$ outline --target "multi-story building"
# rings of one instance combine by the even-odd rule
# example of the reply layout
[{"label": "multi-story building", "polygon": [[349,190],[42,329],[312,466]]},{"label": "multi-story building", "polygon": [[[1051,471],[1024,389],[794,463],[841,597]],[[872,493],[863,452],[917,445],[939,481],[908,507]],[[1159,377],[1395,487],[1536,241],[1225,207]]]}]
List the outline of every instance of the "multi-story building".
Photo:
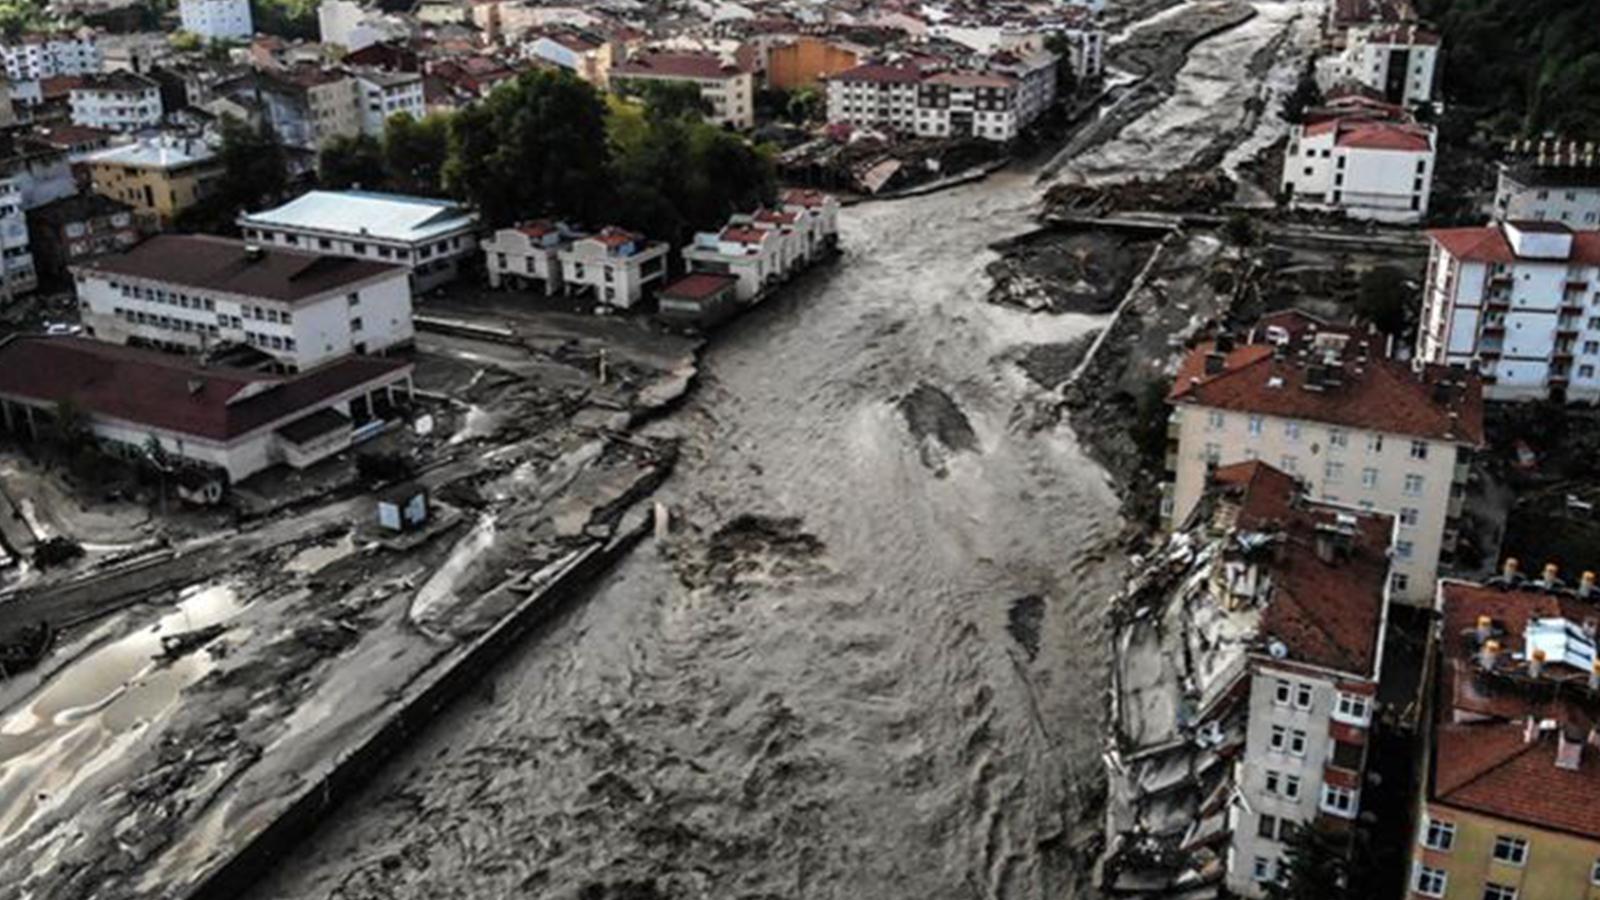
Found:
[{"label": "multi-story building", "polygon": [[71,123],[75,125],[117,132],[132,132],[154,127],[160,123],[163,113],[160,86],[154,81],[126,70],[84,77],[70,92]]},{"label": "multi-story building", "polygon": [[37,441],[56,411],[65,403],[83,412],[88,430],[108,449],[136,459],[144,457],[152,439],[179,464],[213,473],[219,496],[222,487],[281,463],[300,469],[345,450],[360,436],[355,427],[388,416],[411,392],[412,364],[404,360],[348,356],[296,376],[199,363],[171,354],[73,337],[16,336],[0,342],[0,425],[13,434]]},{"label": "multi-story building", "polygon": [[1594,142],[1524,140],[1512,142],[1505,160],[1499,164],[1497,185],[1491,213],[1496,219],[1516,221],[1554,221],[1587,229],[1600,228],[1600,146]]},{"label": "multi-story building", "polygon": [[643,236],[616,227],[606,227],[593,234],[577,238],[558,251],[561,274],[567,293],[578,294],[587,291],[607,305],[627,309],[642,301],[646,287],[665,279],[669,247],[665,242],[649,241]]},{"label": "multi-story building", "polygon": [[827,118],[831,122],[841,122],[860,127],[884,128],[908,134],[916,132],[919,88],[923,73],[912,66],[865,64],[825,78]]},{"label": "multi-story building", "polygon": [[1329,58],[1320,66],[1319,79],[1326,89],[1344,83],[1359,84],[1375,92],[1388,102],[1408,106],[1430,103],[1434,100],[1435,73],[1440,52],[1440,38],[1438,34],[1413,24],[1361,26],[1348,30],[1346,48],[1339,54]]},{"label": "multi-story building", "polygon": [[27,82],[61,76],[79,76],[101,72],[102,60],[95,33],[87,28],[75,32],[60,32],[52,34],[26,34],[0,43],[0,61],[4,66],[6,78],[14,82]]},{"label": "multi-story building", "polygon": [[242,215],[237,220],[246,239],[262,244],[400,265],[410,272],[414,289],[420,293],[457,278],[460,264],[477,254],[478,215],[451,201],[376,192],[353,191],[311,191],[277,208]]},{"label": "multi-story building", "polygon": [[106,254],[123,251],[138,243],[140,236],[132,206],[95,193],[85,193],[60,199],[31,211],[28,216],[29,236],[37,270],[44,276],[65,280],[69,267]]},{"label": "multi-story building", "polygon": [[1453,552],[1471,455],[1484,441],[1482,384],[1476,373],[1439,365],[1393,361],[1374,335],[1333,326],[1293,311],[1269,317],[1240,344],[1225,335],[1197,346],[1183,361],[1168,400],[1173,404],[1167,465],[1173,476],[1164,510],[1172,522],[1182,522],[1197,504],[1213,467],[1260,459],[1306,481],[1315,498],[1396,514],[1401,528],[1395,546],[1394,595],[1408,604],[1428,604],[1442,555]]},{"label": "multi-story building", "polygon": [[1526,582],[1515,573],[1515,561],[1507,561],[1510,572],[1485,585],[1443,580],[1437,591],[1438,624],[1433,711],[1425,728],[1422,783],[1407,897],[1542,900],[1600,897],[1600,664],[1596,654],[1596,591],[1593,573],[1586,573],[1576,585],[1562,585],[1557,572]]},{"label": "multi-story building", "polygon": [[152,238],[126,252],[89,261],[72,268],[86,333],[105,341],[200,353],[225,345],[246,345],[272,358],[283,371],[302,371],[349,354],[377,353],[409,344],[413,338],[412,297],[406,269],[392,264],[271,248],[212,236],[166,234]]},{"label": "multi-story building", "polygon": [[1094,12],[1080,5],[1075,12],[1071,12],[1051,27],[1052,33],[1060,35],[1066,44],[1070,69],[1079,83],[1100,78],[1104,73],[1106,34],[1096,19]]},{"label": "multi-story building", "polygon": [[561,223],[545,221],[532,221],[508,228],[502,228],[482,244],[489,284],[496,288],[507,286],[521,289],[537,281],[546,295],[557,295],[564,285],[559,252],[582,235]]},{"label": "multi-story building", "polygon": [[1434,128],[1407,122],[1379,121],[1360,116],[1335,116],[1292,127],[1285,153],[1282,188],[1291,207],[1340,211],[1352,217],[1399,223],[1419,222],[1427,214],[1434,170],[1436,135]]},{"label": "multi-story building", "polygon": [[780,207],[799,216],[808,249],[807,257],[814,259],[837,248],[838,242],[838,213],[841,205],[837,197],[822,191],[799,188],[792,188],[784,190],[780,196]]},{"label": "multi-story building", "polygon": [[182,28],[209,41],[247,39],[253,35],[253,24],[249,0],[179,0],[179,11]]},{"label": "multi-story building", "polygon": [[1420,358],[1431,363],[1469,367],[1482,374],[1488,398],[1504,400],[1537,399],[1600,400],[1600,231],[1574,232],[1558,222],[1500,222],[1486,226],[1432,231],[1417,351]]},{"label": "multi-story building", "polygon": [[613,60],[613,45],[603,38],[573,29],[553,29],[546,33],[530,34],[521,44],[521,53],[524,59],[541,61],[571,71],[579,78],[601,89],[607,88]]},{"label": "multi-story building", "polygon": [[959,71],[938,73],[925,77],[918,86],[917,103],[914,133],[920,136],[942,138],[974,137],[1000,142],[1015,139],[1024,123],[1019,112],[1019,80],[1008,76]]},{"label": "multi-story building", "polygon": [[408,40],[416,26],[404,17],[383,11],[378,5],[371,5],[355,0],[324,0],[318,6],[319,37],[322,43],[335,45],[353,53],[380,42]]},{"label": "multi-story building", "polygon": [[1335,841],[1348,841],[1359,826],[1390,597],[1389,552],[1397,531],[1393,516],[1308,497],[1303,482],[1261,461],[1225,465],[1213,470],[1201,502],[1175,533],[1134,568],[1126,588],[1113,602],[1117,656],[1111,734],[1108,739],[1107,850],[1098,869],[1105,895],[1151,897],[1218,896],[1260,897],[1283,876],[1290,836],[1300,829],[1318,829]]},{"label": "multi-story building", "polygon": [[140,218],[152,228],[170,225],[174,217],[210,194],[224,173],[223,165],[209,146],[200,140],[170,136],[160,136],[87,154],[83,161],[92,190],[98,194],[129,204]]},{"label": "multi-story building", "polygon": [[988,69],[990,73],[1015,79],[1017,85],[1016,108],[1018,121],[1025,124],[1035,120],[1057,101],[1059,57],[1047,51],[1039,51],[1029,54],[1000,53],[990,59]]},{"label": "multi-story building", "polygon": [[739,65],[727,62],[715,55],[698,53],[655,52],[640,54],[612,67],[608,76],[613,89],[626,92],[653,83],[691,84],[697,87],[710,110],[707,121],[739,128],[749,128],[754,126],[754,74]]},{"label": "multi-story building", "polygon": [[278,68],[253,71],[214,86],[209,106],[213,112],[233,112],[217,105],[222,103],[253,111],[267,122],[286,145],[316,151],[335,137],[352,137],[362,132],[364,107],[359,82],[346,71],[317,64],[299,64]]},{"label": "multi-story building", "polygon": [[0,178],[0,304],[6,305],[18,295],[34,290],[38,284],[38,277],[30,245],[30,237],[25,216],[23,194],[15,178]]},{"label": "multi-story building", "polygon": [[716,232],[700,232],[682,251],[689,273],[727,275],[737,278],[737,300],[748,302],[784,277],[788,270],[784,258],[784,237],[778,230],[756,227],[752,224],[730,224]]},{"label": "multi-story building", "polygon": [[426,108],[422,74],[414,72],[394,72],[375,70],[365,70],[354,74],[360,92],[361,114],[361,130],[365,135],[382,139],[388,120],[395,115],[403,113],[419,121],[426,115]]},{"label": "multi-story building", "polygon": [[766,78],[768,85],[785,90],[816,87],[826,78],[854,68],[859,65],[865,53],[865,49],[851,43],[809,35],[794,35],[771,47],[767,52]]}]

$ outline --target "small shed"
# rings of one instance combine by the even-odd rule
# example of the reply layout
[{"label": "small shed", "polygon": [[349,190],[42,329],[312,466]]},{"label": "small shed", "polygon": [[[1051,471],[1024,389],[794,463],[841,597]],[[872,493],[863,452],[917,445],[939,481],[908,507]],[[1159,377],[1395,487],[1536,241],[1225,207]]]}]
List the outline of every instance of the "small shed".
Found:
[{"label": "small shed", "polygon": [[658,295],[658,315],[666,323],[703,328],[713,325],[728,317],[738,307],[737,294],[738,279],[732,275],[720,273],[698,272],[688,275],[663,288]]},{"label": "small shed", "polygon": [[429,508],[427,490],[422,486],[413,482],[392,487],[379,495],[377,501],[377,522],[380,528],[394,532],[402,532],[421,527],[428,520]]}]

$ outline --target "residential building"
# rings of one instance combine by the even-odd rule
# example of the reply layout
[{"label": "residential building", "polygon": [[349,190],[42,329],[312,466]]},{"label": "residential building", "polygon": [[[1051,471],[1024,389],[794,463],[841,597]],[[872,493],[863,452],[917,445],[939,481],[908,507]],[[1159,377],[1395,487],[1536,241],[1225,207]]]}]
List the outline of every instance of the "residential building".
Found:
[{"label": "residential building", "polygon": [[410,396],[412,365],[405,360],[346,356],[311,371],[293,375],[198,364],[182,357],[75,337],[18,336],[0,342],[0,422],[13,434],[38,439],[64,403],[82,411],[90,432],[107,448],[134,458],[143,458],[152,439],[174,460],[215,473],[219,479],[234,482],[281,463],[300,469],[347,449],[363,436],[375,433],[370,423],[389,415]]},{"label": "residential building", "polygon": [[1416,24],[1419,19],[1413,0],[1333,0],[1326,6],[1326,18],[1323,25],[1324,39],[1327,46],[1335,50],[1342,49],[1348,42],[1350,32],[1355,29],[1374,26],[1394,26]]},{"label": "residential building", "polygon": [[593,234],[576,238],[558,252],[561,274],[568,294],[577,294],[587,291],[606,305],[626,309],[642,301],[646,287],[665,279],[669,247],[665,242],[649,241],[643,236],[616,227],[606,227]]},{"label": "residential building", "polygon": [[682,250],[688,272],[696,274],[730,275],[737,280],[736,296],[739,301],[747,303],[780,281],[789,271],[784,258],[784,237],[778,230],[756,227],[752,224],[730,224],[718,231],[697,233],[692,242]]},{"label": "residential building", "polygon": [[1019,108],[1019,81],[1008,76],[969,72],[942,72],[927,76],[918,84],[917,105],[914,133],[923,137],[952,138],[976,137],[999,142],[1010,141],[1017,137],[1023,124]]},{"label": "residential building", "polygon": [[14,129],[0,133],[0,177],[10,179],[20,194],[22,209],[30,210],[64,196],[70,196],[78,191],[70,154],[29,132]]},{"label": "residential building", "polygon": [[208,41],[248,39],[253,35],[252,13],[249,0],[179,0],[179,14],[183,30],[198,35]]},{"label": "residential building", "polygon": [[814,260],[837,249],[839,229],[838,224],[838,213],[841,205],[837,197],[822,191],[799,188],[789,188],[780,193],[780,208],[798,215],[807,248],[807,258]]},{"label": "residential building", "polygon": [[317,150],[336,137],[352,137],[361,133],[364,107],[358,81],[344,70],[315,64],[301,64],[278,69],[260,69],[215,86],[208,108],[214,113],[229,112],[216,106],[218,102],[231,103],[260,113],[286,145]]},{"label": "residential building", "polygon": [[1390,554],[1398,529],[1393,516],[1310,498],[1300,480],[1260,460],[1217,467],[1199,503],[1170,539],[1146,554],[1111,605],[1115,647],[1111,733],[1107,741],[1106,849],[1096,874],[1106,896],[1175,897],[1229,896],[1260,897],[1283,875],[1289,841],[1299,829],[1316,828],[1337,842],[1353,839],[1363,808],[1391,593]]},{"label": "residential building", "polygon": [[496,288],[506,286],[522,289],[537,281],[547,296],[559,293],[565,287],[559,253],[581,235],[564,224],[546,221],[534,221],[499,230],[482,244],[489,284]]},{"label": "residential building", "polygon": [[1576,585],[1564,584],[1552,566],[1538,580],[1524,580],[1511,559],[1506,574],[1483,585],[1446,579],[1438,585],[1436,659],[1432,714],[1424,727],[1422,786],[1407,897],[1541,900],[1600,897],[1600,697],[1600,662],[1596,655],[1594,574],[1586,572]]},{"label": "residential building", "polygon": [[224,168],[211,148],[200,140],[165,135],[90,153],[83,161],[93,192],[129,204],[140,218],[153,228],[169,226],[176,216],[210,194],[224,174]]},{"label": "residential building", "polygon": [[697,87],[710,110],[707,121],[743,129],[754,127],[754,75],[739,65],[727,62],[715,55],[701,53],[647,52],[612,66],[609,77],[613,89],[621,91],[638,90],[651,83],[666,83],[691,84]]},{"label": "residential building", "polygon": [[214,236],[163,234],[152,238],[126,252],[92,260],[72,268],[86,333],[108,342],[203,353],[225,345],[246,345],[271,358],[284,371],[302,371],[345,355],[378,353],[409,344],[413,339],[412,294],[403,266],[264,247]]},{"label": "residential building", "polygon": [[29,241],[35,260],[35,267],[42,276],[62,280],[67,279],[69,267],[106,254],[123,251],[137,244],[141,237],[131,205],[98,194],[84,193],[60,199],[39,207],[28,214]]},{"label": "residential building", "polygon": [[392,72],[376,70],[365,70],[354,74],[360,92],[361,114],[361,131],[368,136],[380,139],[384,136],[387,121],[395,115],[403,113],[419,121],[426,115],[422,74],[413,72]]},{"label": "residential building", "polygon": [[1415,24],[1369,25],[1348,29],[1345,50],[1320,64],[1319,78],[1325,89],[1341,84],[1354,83],[1370,89],[1387,102],[1409,107],[1433,102],[1440,48],[1440,35]]},{"label": "residential building", "polygon": [[1098,79],[1104,75],[1106,34],[1092,15],[1085,14],[1070,18],[1054,27],[1053,32],[1060,35],[1066,42],[1069,66],[1076,81],[1080,84]]},{"label": "residential building", "polygon": [[1430,256],[1426,275],[1417,350],[1419,358],[1435,364],[1468,367],[1481,374],[1488,398],[1500,400],[1545,399],[1600,400],[1600,231],[1574,232],[1559,222],[1513,222],[1430,231]]},{"label": "residential building", "polygon": [[478,215],[451,201],[367,191],[316,191],[307,193],[277,208],[241,215],[237,221],[247,239],[268,246],[277,246],[400,265],[410,271],[414,290],[420,293],[457,278],[460,264],[477,254]]},{"label": "residential building", "polygon": [[738,279],[732,275],[708,273],[690,273],[663,287],[657,295],[659,316],[665,321],[701,328],[713,325],[729,316],[738,309],[740,302],[738,295]]},{"label": "residential building", "polygon": [[1554,221],[1585,229],[1600,228],[1600,146],[1594,142],[1524,140],[1512,142],[1505,161],[1500,162],[1492,215],[1501,220]]},{"label": "residential building", "polygon": [[613,48],[611,43],[603,38],[573,29],[554,29],[546,33],[534,33],[525,38],[521,46],[522,58],[541,61],[570,71],[579,78],[601,89],[606,89],[609,82],[609,73],[613,63]]},{"label": "residential building", "polygon": [[67,124],[54,124],[47,126],[37,126],[30,135],[38,143],[66,155],[69,164],[80,162],[91,153],[109,147],[116,133],[107,130]]},{"label": "residential building", "polygon": [[95,33],[87,28],[74,32],[59,32],[51,34],[26,34],[0,42],[0,61],[4,66],[6,78],[13,82],[31,82],[58,76],[77,76],[101,72],[102,60]]},{"label": "residential building", "polygon": [[171,43],[171,37],[167,32],[154,31],[125,34],[100,34],[98,42],[102,60],[102,71],[126,71],[138,74],[148,74],[172,58],[176,54]]},{"label": "residential building", "polygon": [[1057,101],[1059,57],[1047,51],[1040,51],[1029,54],[1000,53],[990,59],[988,70],[992,74],[1012,78],[1017,86],[1015,106],[1017,121],[1023,125],[1033,122]]},{"label": "residential building", "polygon": [[767,52],[766,81],[770,86],[784,90],[816,87],[829,77],[854,68],[862,62],[866,50],[854,44],[810,35],[797,35],[771,47]]},{"label": "residential building", "polygon": [[1427,213],[1434,170],[1436,135],[1434,128],[1407,122],[1377,121],[1361,116],[1337,116],[1291,127],[1285,156],[1282,188],[1292,208],[1340,211],[1351,217],[1398,223],[1420,222]]},{"label": "residential building", "polygon": [[1183,522],[1199,501],[1211,468],[1259,459],[1306,481],[1311,497],[1396,514],[1402,531],[1395,547],[1394,596],[1408,604],[1428,604],[1442,556],[1453,552],[1471,456],[1484,442],[1482,383],[1475,373],[1439,365],[1405,363],[1389,358],[1374,335],[1330,325],[1300,312],[1270,316],[1241,343],[1226,335],[1199,345],[1186,356],[1173,383],[1167,466],[1173,476],[1164,510],[1170,522]]},{"label": "residential building", "polygon": [[0,305],[8,305],[17,295],[33,291],[38,286],[38,277],[30,245],[28,228],[25,217],[22,191],[15,178],[0,178]]},{"label": "residential building", "polygon": [[74,125],[117,132],[131,132],[154,127],[160,123],[163,110],[159,83],[124,70],[86,77],[70,91],[71,121]]},{"label": "residential building", "polygon": [[919,89],[923,74],[915,67],[901,65],[865,64],[825,78],[827,120],[868,128],[882,128],[908,134],[916,132],[917,124]]},{"label": "residential building", "polygon": [[353,53],[377,43],[409,40],[414,29],[403,17],[385,12],[377,6],[370,6],[357,0],[324,0],[318,6],[319,39],[322,43],[335,45]]}]

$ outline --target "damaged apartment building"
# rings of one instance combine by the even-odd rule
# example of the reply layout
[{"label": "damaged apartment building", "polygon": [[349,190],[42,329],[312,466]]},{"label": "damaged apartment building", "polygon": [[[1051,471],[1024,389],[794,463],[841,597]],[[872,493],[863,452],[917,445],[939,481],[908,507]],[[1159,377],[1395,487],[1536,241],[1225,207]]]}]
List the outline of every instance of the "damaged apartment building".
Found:
[{"label": "damaged apartment building", "polygon": [[1389,514],[1307,498],[1303,482],[1261,461],[1214,467],[1200,503],[1166,542],[1137,564],[1127,587],[1111,604],[1118,660],[1113,671],[1110,736],[1104,759],[1109,778],[1105,852],[1095,872],[1105,894],[1126,897],[1260,897],[1281,874],[1288,840],[1298,828],[1316,827],[1334,836],[1353,837],[1362,803],[1391,590],[1389,551],[1399,525]]}]

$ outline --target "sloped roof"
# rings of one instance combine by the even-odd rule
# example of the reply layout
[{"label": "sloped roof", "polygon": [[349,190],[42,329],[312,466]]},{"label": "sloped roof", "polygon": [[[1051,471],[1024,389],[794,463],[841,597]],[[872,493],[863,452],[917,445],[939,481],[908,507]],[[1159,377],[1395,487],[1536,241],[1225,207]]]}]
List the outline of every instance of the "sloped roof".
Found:
[{"label": "sloped roof", "polygon": [[716,273],[694,273],[685,276],[664,287],[659,294],[663,297],[698,300],[708,298],[732,287],[738,282],[735,276]]},{"label": "sloped roof", "polygon": [[725,62],[716,55],[700,53],[679,53],[657,52],[642,54],[612,68],[612,75],[631,76],[652,76],[714,80],[723,80],[745,73],[740,66]]},{"label": "sloped roof", "polygon": [[355,238],[366,237],[406,242],[424,241],[474,226],[477,216],[453,201],[369,191],[316,191],[309,192],[279,207],[241,216],[238,223],[244,226],[281,228],[342,234]]},{"label": "sloped roof", "polygon": [[263,246],[257,258],[248,256],[245,242],[205,235],[162,234],[151,238],[122,253],[101,257],[76,267],[81,271],[146,279],[192,288],[283,301],[292,303],[343,289],[378,276],[405,272],[404,267],[348,257],[313,254]]},{"label": "sloped roof", "polygon": [[[1491,225],[1430,230],[1427,236],[1452,256],[1465,261],[1507,263],[1515,262],[1518,257],[1500,225]],[[1571,251],[1565,262],[1600,266],[1600,231],[1572,231]],[[1523,230],[1540,230],[1541,223],[1518,223]],[[1554,260],[1538,260],[1542,262],[1562,262]]]}]

